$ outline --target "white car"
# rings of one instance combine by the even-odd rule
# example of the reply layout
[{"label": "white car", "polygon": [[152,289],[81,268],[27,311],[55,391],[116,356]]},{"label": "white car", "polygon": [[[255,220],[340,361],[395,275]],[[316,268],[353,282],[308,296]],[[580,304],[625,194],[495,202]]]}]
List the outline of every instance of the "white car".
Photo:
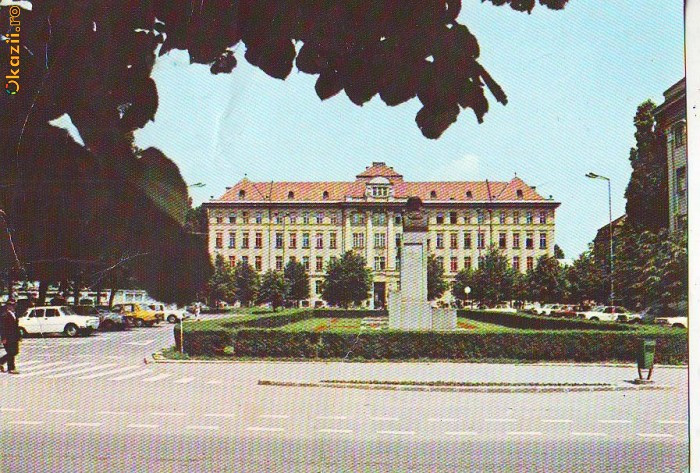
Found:
[{"label": "white car", "polygon": [[668,326],[676,328],[688,328],[688,316],[679,316],[677,317],[657,317],[654,321],[654,323],[665,326]]},{"label": "white car", "polygon": [[164,320],[165,320],[172,324],[178,323],[180,320],[184,320],[189,319],[191,315],[187,311],[183,309],[171,308],[167,308],[165,304],[159,303],[152,304],[147,304],[147,307],[151,310],[164,313]]},{"label": "white car", "polygon": [[495,306],[484,309],[484,311],[493,312],[502,312],[513,313],[517,313],[517,309],[513,308],[506,304],[496,304]]},{"label": "white car", "polygon": [[557,311],[561,308],[561,304],[545,304],[545,305],[538,308],[534,308],[537,315],[541,315],[550,316],[553,311]]},{"label": "white car", "polygon": [[88,335],[99,327],[100,319],[94,316],[86,316],[78,315],[71,307],[63,306],[43,306],[30,308],[18,319],[18,324],[21,337],[30,334],[39,334],[62,333],[70,337],[74,337],[80,334]]},{"label": "white car", "polygon": [[639,314],[633,313],[625,308],[620,306],[597,306],[589,311],[577,313],[578,317],[593,321],[620,322],[630,322],[632,323],[641,322],[641,315]]}]

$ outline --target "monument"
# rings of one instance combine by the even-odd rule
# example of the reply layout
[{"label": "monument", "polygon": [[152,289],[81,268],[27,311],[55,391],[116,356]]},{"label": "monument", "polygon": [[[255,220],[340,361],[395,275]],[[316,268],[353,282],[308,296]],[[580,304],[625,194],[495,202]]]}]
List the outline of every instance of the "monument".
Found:
[{"label": "monument", "polygon": [[427,258],[427,241],[428,217],[419,198],[411,197],[407,202],[403,222],[403,241],[401,253],[400,290],[389,292],[388,297],[389,328],[401,330],[456,330],[456,310],[451,308],[440,308],[432,307],[428,299]]}]

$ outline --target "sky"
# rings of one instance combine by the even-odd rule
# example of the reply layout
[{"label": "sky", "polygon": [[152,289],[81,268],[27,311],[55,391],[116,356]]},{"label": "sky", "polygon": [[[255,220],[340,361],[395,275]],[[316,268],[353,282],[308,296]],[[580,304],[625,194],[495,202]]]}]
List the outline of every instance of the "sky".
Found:
[{"label": "sky", "polygon": [[633,118],[638,104],[649,98],[661,104],[664,91],[684,76],[683,0],[633,0],[609,2],[574,0],[561,12],[537,6],[531,15],[473,0],[464,0],[459,20],[477,36],[481,49],[480,61],[505,90],[510,101],[503,107],[490,97],[490,109],[483,124],[478,124],[471,110],[463,111],[456,122],[437,140],[424,139],[414,120],[421,103],[416,99],[393,108],[385,105],[377,96],[360,108],[350,102],[343,92],[322,102],[313,91],[316,77],[294,70],[285,81],[271,78],[244,60],[245,45],[237,45],[238,64],[231,74],[211,75],[207,66],[190,65],[186,52],[172,51],[158,59],[152,74],[158,86],[159,106],[155,119],[136,133],[136,144],[142,148],[157,147],[177,163],[187,184],[204,183],[205,187],[189,188],[195,204],[218,197],[246,174],[251,180],[282,181],[350,180],[374,161],[384,161],[410,180],[509,180],[515,173],[545,197],[561,202],[556,218],[556,241],[570,259],[587,249],[598,228],[608,222],[607,183],[583,177],[589,171],[611,178],[613,218],[625,212],[624,192],[630,175],[629,150],[634,144]]}]

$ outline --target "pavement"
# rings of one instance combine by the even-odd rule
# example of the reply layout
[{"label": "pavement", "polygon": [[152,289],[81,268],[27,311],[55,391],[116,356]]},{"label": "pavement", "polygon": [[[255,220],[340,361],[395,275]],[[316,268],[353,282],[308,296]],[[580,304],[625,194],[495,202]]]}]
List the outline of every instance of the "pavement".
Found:
[{"label": "pavement", "polygon": [[258,380],[380,379],[385,380],[446,381],[623,383],[636,377],[636,369],[630,367],[432,363],[265,362],[218,364],[148,364],[151,353],[173,344],[172,325],[135,329],[127,332],[99,333],[87,338],[30,339],[23,342],[18,360],[21,375],[0,374],[0,424],[3,454],[0,458],[0,471],[103,472],[197,472],[201,471],[370,472],[502,472],[506,471],[681,472],[688,466],[688,370],[658,367],[653,374],[656,382],[674,388],[666,391],[535,393],[495,393],[376,391],[348,389],[260,386]]}]

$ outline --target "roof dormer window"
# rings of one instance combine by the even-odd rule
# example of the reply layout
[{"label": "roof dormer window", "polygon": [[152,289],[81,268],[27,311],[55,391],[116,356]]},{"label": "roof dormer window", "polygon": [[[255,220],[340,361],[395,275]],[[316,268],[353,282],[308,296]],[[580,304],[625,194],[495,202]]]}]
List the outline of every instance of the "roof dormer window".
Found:
[{"label": "roof dormer window", "polygon": [[322,195],[323,199],[325,200],[329,198],[329,193],[328,191],[324,191]]},{"label": "roof dormer window", "polygon": [[432,190],[430,193],[430,198],[434,199],[437,198],[437,194],[435,190]]},{"label": "roof dormer window", "polygon": [[520,189],[519,188],[516,192],[516,195],[517,199],[523,199],[523,191]]},{"label": "roof dormer window", "polygon": [[291,200],[292,199],[294,199],[294,193],[293,191],[289,191],[288,194],[287,198]]},{"label": "roof dormer window", "polygon": [[240,190],[238,194],[239,199],[244,199],[246,194],[245,191],[246,190]]},{"label": "roof dormer window", "polygon": [[469,189],[466,193],[467,200],[468,199],[472,199],[473,197],[472,191],[470,190]]},{"label": "roof dormer window", "polygon": [[387,198],[390,194],[391,181],[384,177],[375,177],[369,181],[368,186],[367,195],[370,195],[375,198]]}]

